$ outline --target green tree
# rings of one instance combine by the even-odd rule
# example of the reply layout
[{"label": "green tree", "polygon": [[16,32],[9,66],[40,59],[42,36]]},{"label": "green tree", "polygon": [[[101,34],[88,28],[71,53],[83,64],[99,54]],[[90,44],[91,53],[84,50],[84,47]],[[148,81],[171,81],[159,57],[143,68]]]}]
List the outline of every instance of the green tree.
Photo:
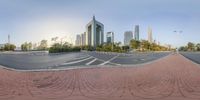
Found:
[{"label": "green tree", "polygon": [[179,49],[179,51],[187,51],[187,47],[183,46],[182,45]]},{"label": "green tree", "polygon": [[40,44],[38,48],[40,50],[47,50],[48,45],[47,40],[41,40]]},{"label": "green tree", "polygon": [[32,48],[32,43],[30,41],[28,44],[28,50],[31,50]]},{"label": "green tree", "polygon": [[28,43],[26,42],[21,45],[21,50],[24,51],[28,51],[29,50],[28,47]]},{"label": "green tree", "polygon": [[199,51],[200,51],[200,43],[197,43],[196,46],[196,50]]},{"label": "green tree", "polygon": [[6,51],[14,51],[16,47],[14,44],[10,44],[9,43],[5,44],[3,49]]},{"label": "green tree", "polygon": [[138,41],[133,39],[130,41],[130,45],[132,49],[139,49],[140,45],[140,41]]},{"label": "green tree", "polygon": [[63,43],[65,44],[59,43],[55,43],[49,48],[49,52],[51,53],[55,53],[66,52],[77,52],[81,50],[81,48],[79,47],[72,47],[72,45],[67,42]]},{"label": "green tree", "polygon": [[144,50],[150,50],[150,46],[151,44],[146,40],[142,40],[140,44],[141,44],[141,49]]},{"label": "green tree", "polygon": [[189,51],[194,51],[195,49],[195,44],[191,42],[188,42],[187,46]]}]

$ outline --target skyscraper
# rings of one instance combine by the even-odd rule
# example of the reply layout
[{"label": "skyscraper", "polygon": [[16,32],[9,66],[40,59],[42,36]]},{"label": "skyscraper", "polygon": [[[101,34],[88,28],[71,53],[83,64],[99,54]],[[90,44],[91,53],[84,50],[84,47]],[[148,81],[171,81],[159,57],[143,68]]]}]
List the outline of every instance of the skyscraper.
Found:
[{"label": "skyscraper", "polygon": [[85,46],[86,44],[86,33],[85,31],[82,35],[81,33],[81,46]]},{"label": "skyscraper", "polygon": [[8,44],[10,44],[10,35],[8,33]]},{"label": "skyscraper", "polygon": [[76,37],[75,45],[77,46],[81,46],[81,35],[78,34]]},{"label": "skyscraper", "polygon": [[135,27],[134,38],[135,40],[139,41],[139,25],[136,25]]},{"label": "skyscraper", "polygon": [[153,41],[152,34],[152,30],[149,26],[148,31],[148,40],[151,44]]},{"label": "skyscraper", "polygon": [[126,31],[124,34],[124,45],[129,46],[131,40],[133,39],[133,35],[132,31]]},{"label": "skyscraper", "polygon": [[107,32],[106,37],[106,42],[109,43],[114,43],[114,32]]},{"label": "skyscraper", "polygon": [[99,45],[103,44],[104,36],[104,25],[101,23],[95,20],[95,16],[94,15],[92,21],[89,22],[86,26],[86,45],[92,46],[95,47]]}]

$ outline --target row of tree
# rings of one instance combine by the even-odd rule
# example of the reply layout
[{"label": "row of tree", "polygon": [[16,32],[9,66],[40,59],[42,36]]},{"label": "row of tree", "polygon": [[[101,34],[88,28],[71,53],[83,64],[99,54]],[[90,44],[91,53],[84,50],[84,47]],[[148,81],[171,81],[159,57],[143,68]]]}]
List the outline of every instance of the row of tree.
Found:
[{"label": "row of tree", "polygon": [[169,45],[168,47],[162,46],[158,44],[154,43],[150,43],[149,41],[145,40],[138,41],[133,39],[133,40],[130,41],[130,47],[135,50],[142,51],[167,51],[171,50],[171,48]]},{"label": "row of tree", "polygon": [[73,47],[72,44],[70,44],[67,42],[63,43],[54,43],[49,49],[49,53],[55,53],[68,52],[78,52],[82,49],[79,47]]},{"label": "row of tree", "polygon": [[181,46],[179,49],[179,51],[200,51],[200,43],[194,44],[196,43],[188,42],[186,46]]},{"label": "row of tree", "polygon": [[[36,46],[30,42],[28,42],[30,43],[26,42],[22,44],[21,45],[21,50],[23,51],[36,50],[48,50],[48,45],[47,40],[41,40],[41,41],[39,45],[40,46]],[[34,47],[33,48],[33,46],[34,46]]]},{"label": "row of tree", "polygon": [[133,50],[136,51],[167,51],[172,50],[170,46],[167,47],[159,45],[155,43],[151,43],[146,40],[144,40],[138,41],[133,39],[133,40],[130,41],[130,45],[126,46],[121,46],[121,42],[115,43],[107,43],[97,46],[96,48],[88,46],[83,46],[79,47],[83,50],[87,50],[89,51],[93,50],[107,52],[120,52],[118,53],[124,52],[128,52]]},{"label": "row of tree", "polygon": [[117,42],[119,43],[113,43],[105,44],[97,46],[96,51],[110,52],[116,52],[120,53],[125,52],[130,48],[125,46],[120,46],[121,42]]},{"label": "row of tree", "polygon": [[5,44],[2,48],[1,46],[0,51],[14,51],[16,47],[14,44],[10,44],[9,43]]}]

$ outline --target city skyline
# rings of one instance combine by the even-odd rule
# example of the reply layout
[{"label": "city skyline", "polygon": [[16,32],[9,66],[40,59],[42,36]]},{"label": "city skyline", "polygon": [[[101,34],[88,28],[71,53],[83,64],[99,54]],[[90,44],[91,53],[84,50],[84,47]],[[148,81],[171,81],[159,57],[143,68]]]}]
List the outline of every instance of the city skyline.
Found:
[{"label": "city skyline", "polygon": [[[0,0],[0,6],[1,10],[0,11],[0,44],[6,43],[8,34],[10,34],[10,42],[15,44],[18,46],[26,41],[36,43],[43,39],[46,39],[50,41],[52,37],[58,36],[61,38],[66,36],[66,40],[69,42],[75,41],[76,35],[85,32],[85,26],[92,17],[92,15],[95,15],[99,21],[105,25],[104,33],[111,31],[115,32],[115,41],[118,42],[120,41],[123,42],[123,33],[128,30],[133,30],[134,25],[140,25],[140,39],[147,39],[147,30],[149,25],[153,30],[153,39],[160,42],[162,44],[170,44],[173,46],[179,46],[184,45],[189,41],[197,43],[200,42],[200,35],[199,31],[200,27],[200,23],[198,23],[200,20],[200,13],[199,8],[200,1],[194,0],[184,0],[180,1],[168,0],[159,1],[161,0],[137,1],[132,0],[118,1],[112,1],[114,0],[106,1],[105,0],[99,1],[82,0],[78,1],[65,1],[61,0],[55,1],[36,1],[32,0],[28,1],[24,0],[21,2],[5,0]],[[181,32],[173,32],[175,31],[183,31]],[[104,41],[106,41],[105,36],[104,37]],[[112,4],[112,7],[109,5]]]}]

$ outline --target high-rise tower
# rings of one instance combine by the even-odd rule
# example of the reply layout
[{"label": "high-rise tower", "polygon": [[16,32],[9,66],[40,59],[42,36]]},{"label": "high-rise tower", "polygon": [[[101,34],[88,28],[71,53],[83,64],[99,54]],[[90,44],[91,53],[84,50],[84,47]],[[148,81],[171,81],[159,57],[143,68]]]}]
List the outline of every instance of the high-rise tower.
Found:
[{"label": "high-rise tower", "polygon": [[8,44],[10,44],[10,35],[8,33]]},{"label": "high-rise tower", "polygon": [[125,46],[129,46],[130,42],[133,38],[133,32],[131,31],[126,31],[124,34],[124,44]]},{"label": "high-rise tower", "polygon": [[135,27],[134,38],[135,40],[139,41],[139,25],[136,25]]},{"label": "high-rise tower", "polygon": [[148,31],[148,40],[151,44],[153,41],[152,34],[152,30],[149,26]]},{"label": "high-rise tower", "polygon": [[86,45],[95,47],[99,45],[103,44],[104,38],[104,25],[101,23],[97,21],[96,20],[94,15],[92,21],[89,22],[86,26]]},{"label": "high-rise tower", "polygon": [[109,43],[114,43],[114,32],[107,32],[106,37],[106,42]]}]

